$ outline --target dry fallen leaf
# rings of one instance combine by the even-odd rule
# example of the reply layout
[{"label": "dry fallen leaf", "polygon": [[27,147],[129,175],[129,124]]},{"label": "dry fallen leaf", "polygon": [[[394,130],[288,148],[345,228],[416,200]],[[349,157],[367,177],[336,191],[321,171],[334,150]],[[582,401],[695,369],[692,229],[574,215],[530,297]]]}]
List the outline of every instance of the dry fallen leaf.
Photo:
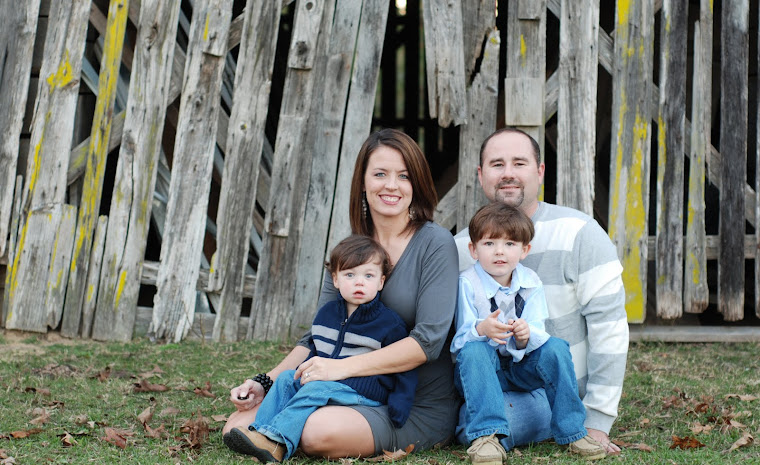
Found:
[{"label": "dry fallen leaf", "polygon": [[414,444],[409,444],[405,450],[398,449],[392,452],[383,450],[383,455],[381,455],[365,459],[365,461],[372,462],[390,462],[398,460],[405,457],[414,450]]},{"label": "dry fallen leaf", "polygon": [[8,457],[0,459],[0,465],[16,465],[16,462],[14,457]]},{"label": "dry fallen leaf", "polygon": [[139,374],[138,376],[140,379],[149,378],[155,375],[159,376],[164,373],[164,371],[156,365],[155,365],[153,369],[149,371]]},{"label": "dry fallen leaf", "polygon": [[86,414],[82,414],[74,417],[74,422],[75,424],[80,426],[86,424],[88,421],[88,417]]},{"label": "dry fallen leaf", "polygon": [[202,388],[196,387],[193,392],[197,395],[204,397],[212,398],[216,398],[216,396],[212,393],[211,392],[211,386],[209,381],[206,381],[205,386]]},{"label": "dry fallen leaf", "polygon": [[37,416],[28,423],[36,425],[41,425],[47,423],[50,418],[50,412],[44,409],[34,408],[33,414]]},{"label": "dry fallen leaf", "polygon": [[43,431],[41,428],[35,428],[27,430],[15,431],[10,433],[9,436],[14,439],[18,439],[25,438],[32,435],[37,434]]},{"label": "dry fallen leaf", "polygon": [[170,415],[175,416],[179,414],[180,413],[179,409],[172,407],[168,407],[164,409],[159,413],[160,418],[161,417],[168,416]]},{"label": "dry fallen leaf", "polygon": [[144,411],[137,416],[138,420],[144,425],[145,425],[150,422],[153,416],[153,408],[151,407],[147,407]]},{"label": "dry fallen leaf", "polygon": [[113,428],[107,427],[105,431],[106,436],[100,438],[112,444],[113,444],[122,449],[126,449],[127,442],[127,437],[134,436],[134,432],[127,430]]},{"label": "dry fallen leaf", "polygon": [[217,414],[219,415],[212,415],[212,419],[217,422],[226,422],[228,418],[226,415],[222,414]]},{"label": "dry fallen leaf", "polygon": [[199,412],[182,424],[180,431],[188,436],[182,438],[185,442],[184,447],[188,447],[192,449],[199,449],[208,437],[209,432],[208,423]]},{"label": "dry fallen leaf", "polygon": [[707,433],[711,432],[714,426],[715,425],[703,425],[698,422],[695,422],[690,429],[694,434]]},{"label": "dry fallen leaf", "polygon": [[652,447],[642,443],[630,443],[617,439],[613,439],[611,442],[622,448],[637,450],[648,452],[652,452],[653,451]]},{"label": "dry fallen leaf", "polygon": [[72,435],[67,432],[61,437],[61,440],[63,447],[71,447],[74,445],[78,444],[78,443],[74,438]]},{"label": "dry fallen leaf", "polygon": [[676,436],[672,436],[672,443],[670,449],[680,448],[681,449],[687,449],[700,448],[706,446],[696,439],[688,436],[681,438]]},{"label": "dry fallen leaf", "polygon": [[745,432],[742,437],[732,444],[732,446],[725,452],[727,453],[742,447],[746,447],[752,445],[754,442],[754,437],[749,433]]},{"label": "dry fallen leaf", "polygon": [[134,392],[162,392],[170,390],[166,385],[160,384],[154,384],[144,380],[139,380],[138,382],[133,384],[134,388]]},{"label": "dry fallen leaf", "polygon": [[756,400],[760,397],[753,395],[743,395],[733,394],[729,394],[724,397],[727,399],[735,398],[740,400],[743,401],[752,401]]},{"label": "dry fallen leaf", "polygon": [[105,369],[97,373],[93,378],[94,378],[101,382],[105,382],[110,377],[111,371],[111,367],[107,366]]}]

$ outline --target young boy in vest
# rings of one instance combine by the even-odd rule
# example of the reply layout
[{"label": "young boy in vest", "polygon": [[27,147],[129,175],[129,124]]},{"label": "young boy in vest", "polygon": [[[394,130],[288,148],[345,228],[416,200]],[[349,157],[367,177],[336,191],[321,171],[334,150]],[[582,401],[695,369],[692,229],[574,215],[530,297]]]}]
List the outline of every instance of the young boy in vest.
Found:
[{"label": "young boy in vest", "polygon": [[455,384],[465,402],[461,425],[470,444],[468,454],[473,464],[500,465],[506,457],[505,447],[510,431],[504,408],[503,393],[510,390],[528,391],[544,387],[552,411],[551,428],[555,441],[561,445],[569,445],[569,451],[590,460],[605,457],[605,449],[588,435],[584,426],[585,408],[580,398],[568,343],[561,339],[550,337],[543,326],[548,313],[543,286],[537,274],[518,263],[528,254],[535,229],[531,221],[520,209],[499,202],[480,208],[469,224],[469,251],[477,263],[460,274],[456,319],[456,332],[450,350],[456,358]]},{"label": "young boy in vest", "polygon": [[[306,419],[318,408],[327,405],[360,405],[377,406],[387,404],[391,420],[399,428],[406,422],[413,402],[417,379],[415,370],[393,374],[350,378],[338,381],[320,381],[308,380],[309,372],[295,380],[295,369],[280,374],[265,397],[248,432],[234,427],[225,437],[225,441],[232,450],[254,456],[262,462],[280,462],[292,456],[299,443]],[[357,355],[384,347],[408,336],[408,331],[402,319],[379,300],[379,293],[390,270],[390,261],[386,251],[376,242],[367,236],[353,235],[340,242],[333,250],[326,266],[340,295],[338,299],[323,306],[314,318],[311,330],[311,352],[309,357],[342,358]]]}]

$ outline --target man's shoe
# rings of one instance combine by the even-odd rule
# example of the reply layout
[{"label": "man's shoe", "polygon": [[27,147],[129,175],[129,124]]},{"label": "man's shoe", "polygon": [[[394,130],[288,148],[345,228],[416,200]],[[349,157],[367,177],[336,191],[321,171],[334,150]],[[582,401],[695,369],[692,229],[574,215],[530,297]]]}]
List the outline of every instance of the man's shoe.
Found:
[{"label": "man's shoe", "polygon": [[590,436],[588,435],[568,445],[570,453],[580,456],[588,460],[594,460],[603,458],[607,455],[606,450],[601,444]]},{"label": "man's shoe", "polygon": [[262,434],[254,430],[249,431],[237,428],[233,428],[224,437],[225,444],[233,451],[256,457],[261,463],[274,462],[278,463],[282,461],[286,451],[285,445],[271,440]]},{"label": "man's shoe", "polygon": [[506,458],[506,451],[493,433],[492,435],[479,437],[473,441],[471,446],[466,450],[472,463],[478,465],[501,465]]}]

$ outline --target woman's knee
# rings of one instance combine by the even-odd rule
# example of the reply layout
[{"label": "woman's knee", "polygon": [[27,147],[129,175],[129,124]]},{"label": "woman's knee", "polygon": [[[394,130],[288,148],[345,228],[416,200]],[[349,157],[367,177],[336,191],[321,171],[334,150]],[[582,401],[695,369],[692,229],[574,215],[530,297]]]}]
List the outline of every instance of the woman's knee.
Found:
[{"label": "woman's knee", "polygon": [[225,434],[229,432],[233,428],[239,428],[244,429],[248,427],[255,419],[257,409],[252,410],[244,411],[236,411],[229,415],[228,419],[223,428],[222,433]]},{"label": "woman's knee", "polygon": [[320,408],[309,416],[304,426],[301,438],[300,447],[308,455],[324,457],[365,457],[374,455],[374,440],[371,429],[365,418],[355,410],[347,407],[330,406]]}]

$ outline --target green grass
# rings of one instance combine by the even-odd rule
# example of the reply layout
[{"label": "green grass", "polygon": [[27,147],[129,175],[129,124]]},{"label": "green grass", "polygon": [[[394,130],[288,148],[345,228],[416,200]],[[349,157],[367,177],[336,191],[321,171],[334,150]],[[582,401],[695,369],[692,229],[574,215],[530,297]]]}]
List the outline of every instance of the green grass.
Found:
[{"label": "green grass", "polygon": [[[53,344],[40,337],[13,337],[0,335],[0,464],[5,457],[13,457],[16,464],[58,463],[103,463],[168,464],[193,462],[198,464],[251,463],[252,459],[231,453],[222,443],[220,433],[223,422],[212,417],[229,414],[228,389],[256,373],[267,370],[283,357],[289,348],[268,343],[204,344],[197,341],[155,346],[143,340],[127,344],[61,341]],[[612,438],[628,444],[650,447],[652,452],[626,447],[620,456],[605,458],[601,463],[697,464],[760,463],[760,400],[734,398],[729,395],[760,395],[760,344],[679,344],[633,343],[630,349],[626,381],[619,418],[613,427]],[[555,444],[548,442],[509,452],[509,464],[579,464],[586,462],[569,456]],[[435,465],[463,462],[466,458],[465,447],[456,445],[442,449],[414,454],[402,460],[408,463]],[[201,416],[207,420],[210,433],[198,448],[188,447],[193,440],[182,425]],[[156,368],[164,372],[144,378],[151,383],[167,385],[166,392],[134,392],[138,377]],[[124,450],[104,440],[107,427],[131,432]],[[167,433],[158,438],[149,438],[137,415],[151,407],[154,415],[148,424],[153,430],[163,427]],[[670,449],[674,436],[696,438],[704,447],[688,449]],[[757,439],[752,445],[725,452],[747,432]],[[195,394],[194,388],[204,388],[207,382],[216,399]],[[327,462],[296,456],[291,464],[322,463]],[[35,430],[42,430],[25,438],[10,438],[14,432]],[[48,412],[48,421],[38,425],[29,423]],[[77,442],[68,447],[63,444],[67,432]],[[709,431],[694,433],[698,426]],[[111,367],[107,379],[104,370]]]}]

